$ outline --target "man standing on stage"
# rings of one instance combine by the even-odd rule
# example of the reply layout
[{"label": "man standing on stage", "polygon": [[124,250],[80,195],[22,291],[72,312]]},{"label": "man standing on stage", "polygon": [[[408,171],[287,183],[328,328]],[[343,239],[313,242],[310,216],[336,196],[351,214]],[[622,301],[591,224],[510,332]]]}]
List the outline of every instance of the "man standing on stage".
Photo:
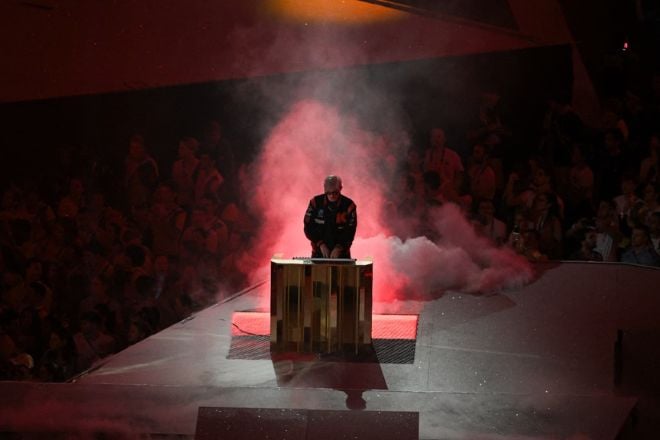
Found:
[{"label": "man standing on stage", "polygon": [[342,182],[340,176],[330,175],[324,179],[324,193],[316,196],[310,200],[304,219],[304,231],[312,246],[312,258],[350,258],[350,249],[356,232],[357,222],[356,205],[351,199],[341,194]]}]

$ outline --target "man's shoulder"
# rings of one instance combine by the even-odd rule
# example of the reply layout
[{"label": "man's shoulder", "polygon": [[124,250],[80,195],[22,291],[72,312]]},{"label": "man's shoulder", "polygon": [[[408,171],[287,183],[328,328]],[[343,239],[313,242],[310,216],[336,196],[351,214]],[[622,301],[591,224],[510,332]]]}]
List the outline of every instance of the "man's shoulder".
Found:
[{"label": "man's shoulder", "polygon": [[324,196],[324,194],[320,194],[312,197],[309,201],[309,206],[312,207],[317,208],[315,207],[323,206]]},{"label": "man's shoulder", "polygon": [[660,265],[660,257],[651,246],[647,246],[647,247],[643,249],[636,252],[634,248],[630,248],[625,251],[622,255],[621,260],[623,262],[632,263],[655,266]]},{"label": "man's shoulder", "polygon": [[350,198],[342,194],[341,198],[342,202],[343,205],[348,206],[352,205],[355,206],[355,205],[354,201]]}]

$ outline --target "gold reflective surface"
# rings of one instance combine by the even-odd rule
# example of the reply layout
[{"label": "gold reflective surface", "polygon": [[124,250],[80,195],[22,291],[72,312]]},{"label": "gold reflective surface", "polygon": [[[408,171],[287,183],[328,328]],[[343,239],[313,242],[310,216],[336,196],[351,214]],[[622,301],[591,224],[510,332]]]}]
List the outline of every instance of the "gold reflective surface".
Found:
[{"label": "gold reflective surface", "polygon": [[271,350],[278,351],[311,352],[328,353],[341,351],[357,353],[362,345],[371,345],[372,313],[372,291],[373,265],[371,261],[357,261],[349,263],[338,263],[327,260],[320,262],[309,260],[287,260],[273,258],[271,262]]}]

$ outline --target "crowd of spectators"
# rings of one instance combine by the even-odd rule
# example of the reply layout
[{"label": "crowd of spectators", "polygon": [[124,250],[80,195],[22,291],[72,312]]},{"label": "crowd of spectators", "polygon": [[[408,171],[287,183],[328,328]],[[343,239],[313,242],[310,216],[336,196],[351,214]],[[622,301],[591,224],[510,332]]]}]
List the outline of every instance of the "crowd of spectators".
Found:
[{"label": "crowd of spectators", "polygon": [[[139,341],[217,300],[220,284],[230,290],[245,284],[235,262],[242,245],[246,247],[254,225],[244,206],[238,182],[241,168],[249,164],[238,162],[223,139],[221,125],[212,121],[201,136],[180,138],[176,159],[162,170],[140,134],[133,135],[127,144],[122,177],[114,182],[115,195],[101,188],[90,173],[50,183],[56,190],[46,195],[33,185],[13,185],[3,190],[0,211],[0,380],[65,381],[99,363],[104,357]],[[484,93],[472,128],[463,136],[471,152],[463,157],[448,145],[444,126],[430,129],[428,145],[410,147],[406,156],[398,159],[401,172],[391,195],[399,217],[417,221],[414,232],[407,226],[401,237],[430,233],[427,221],[430,207],[453,202],[462,208],[479,233],[501,246],[510,246],[531,261],[559,260],[616,261],[660,267],[660,220],[658,164],[660,149],[660,80],[656,95],[645,101],[632,94],[605,103],[600,127],[587,126],[564,98],[549,99],[540,139],[527,139],[529,149],[512,148],[513,133],[500,111],[501,97],[496,93]]]},{"label": "crowd of spectators", "polygon": [[419,222],[412,235],[425,233],[428,207],[450,202],[460,206],[481,234],[499,245],[508,245],[531,261],[566,260],[623,262],[660,267],[660,207],[657,201],[660,187],[658,155],[660,151],[660,83],[654,97],[645,102],[631,93],[620,99],[610,99],[603,107],[601,127],[589,127],[564,99],[549,99],[540,139],[527,139],[528,149],[511,148],[510,140],[515,136],[499,112],[500,97],[494,93],[483,93],[476,124],[464,136],[472,151],[464,158],[448,145],[443,127],[431,129],[428,149],[411,147],[403,164],[404,178],[397,195],[399,215]]},{"label": "crowd of spectators", "polygon": [[[102,190],[90,173],[83,176],[69,176],[46,184],[60,188],[50,199],[35,187],[13,185],[3,191],[0,211],[0,271],[2,278],[0,305],[0,380],[65,381],[99,363],[103,358],[143,339],[217,300],[219,292],[228,292],[244,283],[241,272],[235,268],[237,254],[250,220],[243,212],[237,192],[237,170],[241,167],[223,141],[221,126],[211,121],[201,142],[190,136],[178,141],[178,158],[164,173],[151,156],[141,134],[133,135],[128,143],[121,181],[115,182],[114,194]],[[109,198],[117,201],[112,207],[108,202]],[[81,170],[92,165],[83,163]]]}]

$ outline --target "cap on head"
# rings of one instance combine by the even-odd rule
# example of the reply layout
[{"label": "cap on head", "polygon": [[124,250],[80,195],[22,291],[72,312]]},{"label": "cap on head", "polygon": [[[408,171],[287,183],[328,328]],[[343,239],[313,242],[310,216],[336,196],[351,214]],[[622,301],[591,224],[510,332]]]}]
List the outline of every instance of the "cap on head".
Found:
[{"label": "cap on head", "polygon": [[340,177],[335,175],[328,175],[324,180],[324,190],[326,193],[336,191],[340,191],[342,188],[342,182]]}]

